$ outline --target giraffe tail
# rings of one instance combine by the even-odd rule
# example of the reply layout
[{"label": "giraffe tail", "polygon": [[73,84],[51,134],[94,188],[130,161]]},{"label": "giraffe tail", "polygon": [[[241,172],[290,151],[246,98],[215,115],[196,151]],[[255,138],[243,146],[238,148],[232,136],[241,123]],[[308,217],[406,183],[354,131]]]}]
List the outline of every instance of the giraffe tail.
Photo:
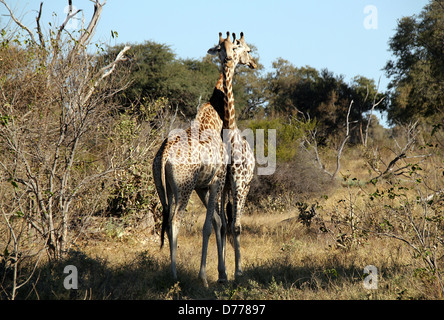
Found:
[{"label": "giraffe tail", "polygon": [[170,221],[170,209],[169,211],[170,204],[168,203],[168,199],[166,181],[165,173],[166,153],[164,153],[161,160],[161,188],[163,189],[164,201],[163,201],[165,205],[163,206],[162,217],[161,239],[161,248],[163,248],[165,237],[165,233]]},{"label": "giraffe tail", "polygon": [[162,223],[161,236],[161,243],[160,248],[163,248],[165,237],[165,233],[168,226],[169,216],[169,210],[166,208],[164,208],[163,211],[162,215],[163,215]]},{"label": "giraffe tail", "polygon": [[230,244],[234,247],[234,239],[232,230],[233,216],[233,210],[231,202],[228,200],[226,207],[227,223],[227,233],[228,237],[227,237]]}]

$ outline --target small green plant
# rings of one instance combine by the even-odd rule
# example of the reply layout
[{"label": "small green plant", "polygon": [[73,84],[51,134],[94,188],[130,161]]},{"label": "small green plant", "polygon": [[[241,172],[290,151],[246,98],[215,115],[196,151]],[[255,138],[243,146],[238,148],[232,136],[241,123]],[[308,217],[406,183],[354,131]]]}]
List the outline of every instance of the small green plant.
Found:
[{"label": "small green plant", "polygon": [[310,227],[312,220],[312,219],[316,214],[315,208],[316,209],[318,204],[314,204],[309,208],[308,209],[309,205],[307,204],[302,202],[298,202],[297,205],[299,212],[299,218],[302,224],[306,226],[306,227]]},{"label": "small green plant", "polygon": [[171,286],[165,296],[165,300],[180,300],[182,295],[182,290],[180,286],[180,282],[176,282],[173,286]]},{"label": "small green plant", "polygon": [[334,268],[327,268],[323,270],[323,272],[324,276],[328,278],[328,280],[336,279],[338,277],[338,273],[336,269]]},{"label": "small green plant", "polygon": [[120,221],[113,219],[109,219],[106,221],[105,228],[105,233],[108,237],[112,238],[116,238],[118,239],[123,237],[125,230],[124,223]]}]

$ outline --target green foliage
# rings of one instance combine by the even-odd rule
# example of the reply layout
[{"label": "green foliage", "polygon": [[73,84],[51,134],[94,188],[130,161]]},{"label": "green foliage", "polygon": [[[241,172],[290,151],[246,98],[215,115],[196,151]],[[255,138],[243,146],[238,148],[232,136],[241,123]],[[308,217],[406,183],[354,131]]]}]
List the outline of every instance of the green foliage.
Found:
[{"label": "green foliage", "polygon": [[[441,295],[444,289],[442,282],[442,272],[438,262],[443,254],[443,245],[442,235],[444,228],[443,204],[444,198],[441,192],[435,192],[434,189],[443,187],[441,183],[432,179],[418,163],[407,164],[407,174],[410,178],[410,182],[392,179],[392,181],[381,184],[371,181],[377,188],[368,194],[368,211],[380,212],[377,219],[375,214],[371,219],[372,223],[368,223],[364,228],[368,228],[376,233],[399,240],[409,248],[412,257],[423,266],[415,270],[414,275],[422,279],[427,286],[433,285]],[[416,273],[420,269],[420,275]]]},{"label": "green foliage", "polygon": [[[128,108],[143,99],[154,100],[161,98],[166,98],[174,106],[178,106],[180,111],[187,116],[194,116],[197,107],[200,101],[208,101],[218,78],[219,74],[216,66],[207,57],[201,60],[191,59],[177,59],[175,54],[169,46],[149,41],[139,44],[131,44],[131,51],[128,53],[129,59],[126,72],[131,72],[131,85],[125,90],[119,94],[119,98],[124,107]],[[111,60],[118,53],[122,46],[111,47],[103,58],[106,60]]]},{"label": "green foliage", "polygon": [[119,149],[123,146],[130,146],[126,152],[121,154],[126,165],[124,168],[116,173],[114,182],[110,187],[110,193],[108,198],[107,213],[124,218],[128,217],[141,218],[146,215],[153,216],[155,222],[158,218],[157,214],[160,213],[156,209],[158,201],[155,189],[152,172],[152,159],[154,156],[151,150],[140,148],[140,141],[142,141],[152,134],[152,128],[148,125],[158,114],[160,110],[169,103],[166,99],[161,98],[153,102],[147,102],[138,104],[139,115],[136,117],[133,110],[127,110],[115,116],[114,130],[109,138]]},{"label": "green foliage", "polygon": [[442,119],[442,107],[444,103],[444,49],[442,42],[444,35],[444,9],[442,1],[432,0],[419,15],[404,17],[398,23],[395,35],[390,39],[389,47],[395,58],[387,62],[385,68],[386,74],[393,79],[389,86],[391,90],[391,102],[387,107],[389,119],[392,123],[398,122],[407,122],[420,117],[430,118],[439,123]]},{"label": "green foliage", "polygon": [[307,134],[317,126],[317,122],[313,120],[309,121],[301,121],[294,117],[287,118],[281,117],[274,118],[250,120],[247,126],[255,132],[260,129],[264,130],[265,137],[264,152],[266,156],[270,154],[270,150],[268,150],[268,130],[276,130],[276,144],[275,148],[277,165],[274,173],[270,175],[255,176],[252,182],[250,191],[248,197],[248,201],[258,207],[263,207],[267,210],[282,212],[289,208],[293,208],[302,198],[318,192],[325,192],[330,189],[332,185],[331,180],[327,176],[319,167],[315,166],[313,159],[305,149],[301,147],[302,141]]},{"label": "green foliage", "polygon": [[[248,128],[252,129],[256,136],[256,129],[263,129],[265,134],[264,141],[268,142],[268,130],[276,130],[276,157],[278,162],[287,162],[293,159],[296,155],[301,138],[305,136],[308,130],[312,130],[316,125],[315,121],[300,122],[295,119],[285,119],[282,117],[275,117],[277,118],[252,120],[248,122]],[[265,155],[268,155],[268,143],[265,143],[264,148]]]},{"label": "green foliage", "polygon": [[[350,119],[354,121],[363,121],[363,113],[371,109],[373,98],[376,94],[376,87],[374,81],[361,76],[356,76],[350,85],[344,82],[343,76],[338,76],[325,69],[320,71],[308,66],[297,68],[288,61],[281,58],[273,62],[273,71],[267,75],[267,88],[269,103],[267,110],[268,115],[279,114],[296,114],[301,113],[317,120],[319,132],[323,137],[336,134],[339,129],[343,128],[346,121],[347,111],[352,100],[354,101],[354,106],[351,110]],[[351,134],[357,137],[358,133],[356,130]]]}]

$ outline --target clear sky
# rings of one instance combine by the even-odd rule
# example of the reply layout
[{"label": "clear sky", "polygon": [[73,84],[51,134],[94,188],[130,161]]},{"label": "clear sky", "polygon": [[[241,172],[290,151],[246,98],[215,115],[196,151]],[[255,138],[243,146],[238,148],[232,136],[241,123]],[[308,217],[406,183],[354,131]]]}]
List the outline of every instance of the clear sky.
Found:
[{"label": "clear sky", "polygon": [[[94,39],[113,44],[150,40],[170,45],[179,58],[199,58],[204,56],[209,48],[217,42],[219,31],[244,32],[247,42],[255,45],[266,72],[271,70],[271,63],[279,57],[286,59],[298,67],[308,65],[318,69],[327,68],[336,74],[343,74],[347,82],[356,75],[362,75],[377,81],[381,75],[381,90],[385,90],[388,82],[382,69],[390,56],[388,49],[388,40],[394,33],[398,21],[401,17],[420,13],[421,9],[427,4],[429,0],[275,0],[271,1],[259,0],[190,1],[168,0],[152,1],[130,0],[108,0],[105,7]],[[34,0],[5,0],[20,13],[28,26],[35,26],[35,17],[40,1]],[[44,0],[44,12],[43,21],[52,21],[56,18],[60,25],[66,15],[64,10],[68,2],[61,0]],[[83,10],[87,22],[93,11],[93,2],[86,0],[73,0],[73,6]],[[118,32],[117,41],[111,38],[111,29]],[[7,17],[1,17],[0,26],[7,21]],[[57,18],[52,17],[51,12],[57,12]],[[1,6],[0,14],[5,14],[5,10]]]}]

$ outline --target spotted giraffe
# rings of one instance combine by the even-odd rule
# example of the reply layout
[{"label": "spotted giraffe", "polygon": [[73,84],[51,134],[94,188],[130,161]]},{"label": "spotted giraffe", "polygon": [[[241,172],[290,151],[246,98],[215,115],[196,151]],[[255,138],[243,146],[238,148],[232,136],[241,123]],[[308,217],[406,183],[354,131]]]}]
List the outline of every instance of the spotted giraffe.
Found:
[{"label": "spotted giraffe", "polygon": [[208,50],[208,53],[219,56],[222,65],[223,73],[224,105],[223,134],[223,139],[227,144],[227,148],[229,155],[229,162],[227,168],[227,176],[222,196],[222,207],[230,192],[233,200],[233,206],[229,201],[227,205],[227,211],[228,221],[230,225],[228,229],[231,233],[234,244],[235,256],[235,278],[242,276],[240,246],[241,218],[243,209],[253,176],[255,164],[255,159],[253,153],[249,144],[242,136],[237,126],[235,118],[235,110],[232,83],[234,72],[237,64],[240,63],[248,66],[253,69],[257,67],[255,62],[249,53],[251,51],[245,41],[243,32],[241,38],[237,41],[234,32],[233,35],[234,42],[231,41],[229,32],[228,31],[225,40],[219,32],[219,44]]},{"label": "spotted giraffe", "polygon": [[202,105],[199,109],[195,119],[186,130],[171,132],[162,144],[157,153],[153,162],[153,173],[157,191],[163,207],[163,217],[161,239],[162,247],[164,242],[164,233],[167,232],[170,249],[172,274],[175,281],[177,278],[176,264],[177,258],[177,237],[181,219],[193,190],[195,190],[206,206],[207,212],[203,230],[203,239],[201,265],[199,277],[207,287],[208,285],[206,274],[206,261],[208,242],[211,231],[211,224],[213,223],[217,239],[219,281],[224,282],[227,278],[225,268],[225,240],[226,224],[225,217],[220,215],[218,203],[225,182],[227,155],[221,138],[223,105],[222,75],[217,84],[209,103]]}]

